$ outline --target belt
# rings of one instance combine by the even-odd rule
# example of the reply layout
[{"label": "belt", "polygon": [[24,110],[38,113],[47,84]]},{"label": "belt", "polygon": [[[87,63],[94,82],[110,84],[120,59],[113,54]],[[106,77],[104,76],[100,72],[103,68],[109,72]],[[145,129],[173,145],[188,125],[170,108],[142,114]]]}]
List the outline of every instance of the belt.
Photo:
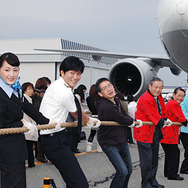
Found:
[{"label": "belt", "polygon": [[65,129],[61,131],[48,134],[40,135],[43,136],[55,136],[60,135],[66,133],[66,129]]}]

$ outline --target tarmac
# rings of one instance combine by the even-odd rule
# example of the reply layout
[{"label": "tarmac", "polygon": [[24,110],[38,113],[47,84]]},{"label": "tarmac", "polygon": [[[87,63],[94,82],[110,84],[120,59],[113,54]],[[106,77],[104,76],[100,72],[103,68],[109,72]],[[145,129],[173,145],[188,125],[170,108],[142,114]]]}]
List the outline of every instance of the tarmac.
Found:
[{"label": "tarmac", "polygon": [[[77,158],[86,176],[89,183],[89,188],[109,188],[111,182],[114,175],[115,171],[113,167],[106,156],[103,152],[97,152],[96,148],[97,148],[96,140],[94,140],[93,147],[93,151],[89,153],[85,153],[86,140],[82,140],[79,144],[78,149],[82,152],[76,155]],[[44,177],[48,177],[54,180],[57,188],[66,188],[66,186],[58,171],[50,162],[46,163],[37,163],[36,161],[36,166],[32,168],[26,167],[27,183],[27,188],[43,188],[43,181]],[[181,176],[185,179],[182,181],[169,180],[164,177],[164,153],[162,147],[160,147],[159,156],[159,164],[157,176],[157,179],[160,184],[165,185],[165,188],[188,188],[188,175],[182,174]],[[141,188],[140,181],[141,183],[141,178],[138,152],[136,144],[129,144],[132,160],[133,168],[133,172],[130,178],[129,183],[129,188]],[[181,144],[179,146],[181,154],[180,166],[183,159],[184,150]],[[85,128],[82,129],[86,132],[87,138],[89,134],[89,129]]]}]

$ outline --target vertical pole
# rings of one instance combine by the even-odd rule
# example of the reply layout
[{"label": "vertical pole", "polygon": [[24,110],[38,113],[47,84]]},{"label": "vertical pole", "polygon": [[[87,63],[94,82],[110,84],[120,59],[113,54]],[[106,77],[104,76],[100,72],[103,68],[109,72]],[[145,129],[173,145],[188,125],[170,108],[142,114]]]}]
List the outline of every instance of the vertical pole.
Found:
[{"label": "vertical pole", "polygon": [[46,177],[44,179],[43,188],[50,188],[51,180],[50,178]]}]

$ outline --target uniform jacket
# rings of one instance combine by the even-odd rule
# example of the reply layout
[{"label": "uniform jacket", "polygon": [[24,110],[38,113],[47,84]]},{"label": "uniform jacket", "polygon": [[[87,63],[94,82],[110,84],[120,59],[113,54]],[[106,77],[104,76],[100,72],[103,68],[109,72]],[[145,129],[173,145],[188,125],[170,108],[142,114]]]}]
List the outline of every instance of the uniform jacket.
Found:
[{"label": "uniform jacket", "polygon": [[[171,99],[167,104],[166,106],[167,114],[167,118],[171,120],[173,122],[178,122],[182,123],[186,121],[186,119],[185,115],[184,115],[182,110],[180,104],[175,101],[176,100]],[[161,143],[170,144],[178,144],[179,136],[179,126],[175,125],[170,125],[172,126],[162,128],[163,138],[161,141]]]},{"label": "uniform jacket", "polygon": [[127,114],[121,105],[118,99],[115,98],[115,100],[116,104],[115,104],[109,100],[103,97],[97,101],[98,117],[101,121],[114,121],[118,123],[126,126],[100,126],[98,132],[98,141],[101,146],[120,146],[120,147],[126,143],[127,133],[127,126],[130,125],[133,123],[133,119]]},{"label": "uniform jacket", "polygon": [[[39,124],[46,124],[50,121],[42,115],[33,105],[29,103],[25,97],[21,97],[23,99],[17,98],[13,93],[10,99],[8,96],[0,86],[0,129],[5,128],[22,127],[23,125],[21,121],[23,118],[23,111]],[[21,133],[19,134],[0,135],[0,163],[16,163],[25,161],[27,158],[27,148],[25,140],[24,134]]]},{"label": "uniform jacket", "polygon": [[147,143],[152,143],[153,141],[153,137],[155,129],[155,125],[156,125],[157,125],[161,118],[165,118],[166,114],[166,110],[164,100],[162,96],[160,94],[158,97],[160,103],[161,109],[161,116],[159,113],[156,102],[154,98],[149,92],[148,89],[139,99],[137,105],[137,109],[135,113],[135,119],[140,119],[138,120],[153,122],[153,123],[154,125],[146,125],[143,124],[143,126],[139,128],[135,128],[134,126],[134,136],[135,140]]}]

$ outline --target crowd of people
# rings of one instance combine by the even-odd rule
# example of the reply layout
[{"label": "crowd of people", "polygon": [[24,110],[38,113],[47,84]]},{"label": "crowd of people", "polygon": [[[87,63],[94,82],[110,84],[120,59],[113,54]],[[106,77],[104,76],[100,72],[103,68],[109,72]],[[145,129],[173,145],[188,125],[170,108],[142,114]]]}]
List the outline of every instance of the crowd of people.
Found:
[{"label": "crowd of people", "polygon": [[[107,157],[116,171],[111,183],[110,188],[127,188],[132,172],[132,165],[131,154],[129,150],[129,144],[137,144],[140,163],[141,175],[141,188],[164,188],[165,186],[160,184],[156,177],[158,166],[159,145],[161,144],[165,154],[164,167],[164,176],[169,180],[183,180],[180,174],[188,174],[188,129],[187,125],[188,111],[188,95],[182,87],[176,87],[171,98],[166,105],[161,93],[164,85],[163,80],[157,77],[153,78],[150,82],[148,88],[136,102],[132,95],[127,96],[127,103],[122,93],[116,93],[114,86],[108,78],[100,78],[89,88],[89,96],[85,99],[86,86],[82,84],[75,88],[80,79],[85,67],[84,63],[79,58],[72,56],[66,57],[61,63],[59,71],[60,78],[53,82],[47,77],[42,77],[36,80],[35,86],[29,82],[25,82],[21,86],[19,80],[20,62],[18,58],[15,54],[9,52],[0,55],[0,128],[12,128],[25,126],[30,132],[6,135],[0,135],[0,156],[1,188],[26,188],[26,175],[25,162],[27,159],[28,167],[35,167],[35,157],[40,162],[44,163],[49,160],[58,170],[66,184],[67,188],[88,188],[89,186],[87,179],[74,154],[79,152],[78,145],[81,138],[82,128],[82,122],[91,130],[86,143],[86,152],[92,151],[92,146],[96,134],[97,148],[98,152],[104,152]],[[38,131],[37,125],[52,123],[56,123],[55,128],[42,130]],[[70,122],[71,121],[77,121],[79,126],[69,128],[61,127],[60,123]],[[184,158],[179,171],[180,161],[179,138],[184,148]],[[101,121],[110,121],[118,123],[123,126],[106,126],[102,125]],[[82,104],[86,102],[91,115],[86,114]],[[174,122],[180,123],[180,126],[175,124]],[[145,122],[151,122],[150,126]],[[32,149],[35,148],[35,156]]]}]

